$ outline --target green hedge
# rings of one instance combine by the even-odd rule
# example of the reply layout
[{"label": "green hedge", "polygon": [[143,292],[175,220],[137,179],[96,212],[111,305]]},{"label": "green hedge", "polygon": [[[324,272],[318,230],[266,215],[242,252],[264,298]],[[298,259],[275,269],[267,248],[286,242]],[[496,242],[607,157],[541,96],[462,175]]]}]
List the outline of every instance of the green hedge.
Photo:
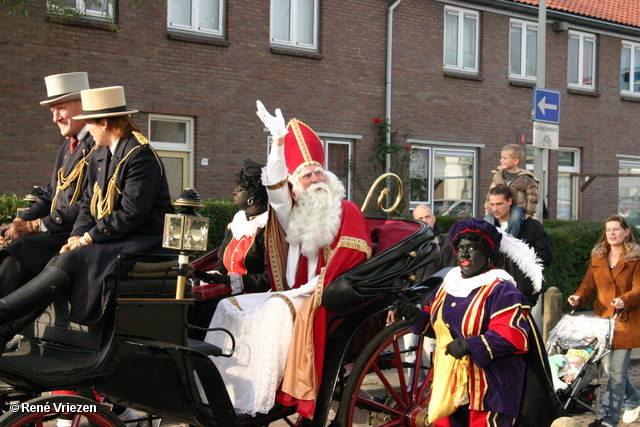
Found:
[{"label": "green hedge", "polygon": [[215,198],[211,198],[203,200],[204,207],[196,210],[200,215],[208,217],[211,219],[209,231],[208,249],[210,250],[218,248],[222,242],[228,224],[238,210],[233,205],[233,200],[230,198],[223,198],[219,199]]},{"label": "green hedge", "polygon": [[8,195],[0,194],[0,224],[12,221],[16,216],[16,212],[18,208],[25,208],[31,204],[21,199],[23,198],[16,195]]}]

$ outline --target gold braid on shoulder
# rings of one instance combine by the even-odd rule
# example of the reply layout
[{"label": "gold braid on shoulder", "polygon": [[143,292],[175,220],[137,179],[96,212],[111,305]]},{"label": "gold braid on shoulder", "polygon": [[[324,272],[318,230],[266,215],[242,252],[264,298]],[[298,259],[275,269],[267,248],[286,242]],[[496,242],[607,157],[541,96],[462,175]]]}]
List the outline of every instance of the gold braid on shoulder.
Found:
[{"label": "gold braid on shoulder", "polygon": [[83,158],[79,160],[75,167],[67,177],[64,176],[64,168],[60,168],[57,173],[57,180],[56,191],[51,204],[51,213],[56,209],[57,202],[57,198],[60,192],[65,190],[70,187],[73,183],[77,183],[71,200],[69,204],[72,205],[78,200],[82,190],[82,186],[81,184],[84,178],[84,175],[88,161],[87,160],[89,156],[98,146],[96,144]]},{"label": "gold braid on shoulder", "polygon": [[[120,167],[133,152],[149,144],[148,140],[141,134],[137,132],[133,132],[133,133],[140,145],[138,145],[129,151],[118,164],[107,185],[107,191],[103,198],[102,190],[97,181],[94,184],[94,194],[91,201],[90,211],[92,216],[99,220],[113,212],[115,204],[115,197],[116,191],[121,194],[121,190],[117,186],[117,178]],[[149,146],[161,169],[161,176],[163,173],[162,165],[154,149]]]}]

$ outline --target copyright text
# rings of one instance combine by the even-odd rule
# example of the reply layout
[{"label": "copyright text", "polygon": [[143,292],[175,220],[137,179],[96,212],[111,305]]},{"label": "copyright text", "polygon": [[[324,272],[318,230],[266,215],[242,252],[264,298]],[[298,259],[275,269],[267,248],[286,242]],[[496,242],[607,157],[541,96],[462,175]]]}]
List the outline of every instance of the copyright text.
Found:
[{"label": "copyright text", "polygon": [[29,404],[27,401],[22,403],[12,403],[9,409],[13,412],[42,413],[90,413],[97,412],[97,405],[93,404],[80,404],[62,403],[40,404]]}]

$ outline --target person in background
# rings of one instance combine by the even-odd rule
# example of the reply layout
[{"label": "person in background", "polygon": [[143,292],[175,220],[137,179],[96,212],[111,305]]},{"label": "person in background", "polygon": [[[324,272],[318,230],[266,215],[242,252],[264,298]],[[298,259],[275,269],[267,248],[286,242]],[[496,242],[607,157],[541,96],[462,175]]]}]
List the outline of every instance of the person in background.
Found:
[{"label": "person in background", "polygon": [[[437,220],[430,207],[424,204],[420,204],[415,207],[412,214],[414,219],[422,221],[428,224],[432,229],[435,236],[433,240],[439,245],[439,249],[438,256],[429,264],[416,272],[416,279],[415,283],[419,284],[444,268],[449,267],[455,267],[457,264],[457,260],[450,243],[448,235],[442,234],[442,230],[437,223]],[[420,335],[411,333],[403,336],[403,342],[406,349],[416,348]],[[424,346],[428,358],[429,358],[435,348],[435,340],[426,336]],[[416,355],[415,352],[408,352],[405,356],[405,362],[411,364],[415,362]],[[389,310],[387,318],[387,324],[393,323],[393,311]],[[409,368],[407,374],[407,378],[412,378],[413,368]],[[425,375],[424,371],[421,371],[419,380],[422,381]],[[430,296],[425,295],[422,300]],[[417,306],[422,306],[425,304],[420,304]],[[424,362],[428,364],[428,359]]]},{"label": "person in background", "polygon": [[[514,208],[512,213],[514,230],[510,234],[517,236],[519,227],[522,221],[531,217],[535,214],[539,198],[538,187],[538,179],[528,170],[519,167],[525,159],[524,151],[518,144],[510,144],[503,147],[501,152],[500,165],[496,169],[492,170],[493,178],[490,190],[498,185],[506,185],[511,192]],[[486,218],[491,216],[491,207],[488,193],[485,205],[485,221],[492,222],[492,218]]]},{"label": "person in background", "polygon": [[601,236],[592,251],[589,267],[578,289],[568,300],[570,305],[574,307],[584,306],[593,295],[597,294],[593,306],[594,315],[606,318],[615,317],[616,311],[620,311],[615,321],[612,350],[603,358],[604,370],[609,377],[606,392],[602,401],[603,414],[599,419],[591,423],[589,427],[605,426],[614,427],[618,425],[623,408],[622,423],[632,423],[637,419],[640,412],[640,396],[629,379],[628,372],[631,350],[640,346],[640,317],[638,310],[640,306],[640,247],[637,243],[626,220],[618,215],[611,215],[605,222],[605,227]]},{"label": "person in background", "polygon": [[[545,230],[541,223],[532,218],[524,219],[517,228],[517,234],[512,234],[516,230],[511,227],[519,221],[513,217],[514,210],[512,194],[508,187],[501,184],[492,188],[489,193],[489,200],[492,215],[484,218],[507,233],[523,241],[533,249],[545,268],[551,265],[553,256],[551,247]],[[514,278],[519,289],[528,298],[531,308],[535,306],[542,290],[539,284],[535,282],[513,262],[504,256],[500,256],[495,264],[510,273]]]},{"label": "person in background", "polygon": [[414,219],[426,222],[433,230],[435,236],[434,240],[439,246],[439,252],[437,258],[416,274],[416,283],[420,283],[442,269],[448,267],[456,267],[457,261],[450,244],[448,235],[442,233],[442,230],[437,223],[437,219],[428,205],[420,204],[415,207],[412,214]]}]

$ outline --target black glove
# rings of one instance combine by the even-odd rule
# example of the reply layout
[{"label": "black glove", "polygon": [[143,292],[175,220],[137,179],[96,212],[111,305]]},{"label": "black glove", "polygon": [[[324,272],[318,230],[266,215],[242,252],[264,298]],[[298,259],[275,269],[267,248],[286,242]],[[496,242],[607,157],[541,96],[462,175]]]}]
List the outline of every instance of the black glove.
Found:
[{"label": "black glove", "polygon": [[204,271],[200,270],[195,270],[193,274],[196,278],[201,280],[207,283],[219,283],[227,285],[230,285],[230,278],[228,275],[224,275],[216,273],[208,273]]},{"label": "black glove", "polygon": [[471,353],[469,345],[465,338],[457,338],[447,345],[447,349],[445,351],[445,355],[451,355],[457,359],[461,359],[464,356]]},{"label": "black glove", "polygon": [[422,310],[413,303],[403,294],[399,294],[398,299],[394,302],[392,310],[393,310],[395,316],[402,317],[411,323],[415,323],[421,318],[422,314]]}]

